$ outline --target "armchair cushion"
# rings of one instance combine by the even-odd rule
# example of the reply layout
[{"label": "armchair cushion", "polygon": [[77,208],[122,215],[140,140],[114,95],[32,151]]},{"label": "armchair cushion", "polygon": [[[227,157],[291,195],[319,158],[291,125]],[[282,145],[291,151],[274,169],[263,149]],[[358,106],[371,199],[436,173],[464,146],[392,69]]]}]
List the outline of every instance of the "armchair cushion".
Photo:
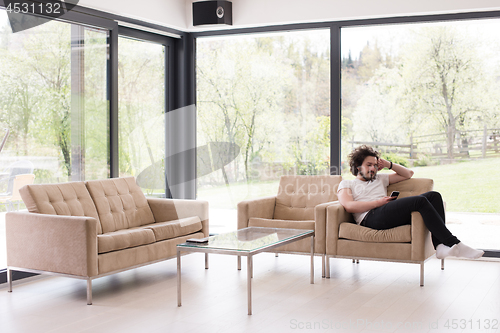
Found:
[{"label": "armchair cushion", "polygon": [[337,255],[340,256],[355,258],[365,258],[391,260],[410,260],[412,246],[408,243],[388,243],[366,242],[355,241],[353,240],[339,239],[338,244]]},{"label": "armchair cushion", "polygon": [[378,230],[350,223],[341,223],[339,229],[339,238],[347,239],[366,242],[393,243],[410,243],[412,239],[411,234],[411,226],[407,225],[399,226],[394,228],[383,230]]},{"label": "armchair cushion", "polygon": [[280,182],[278,194],[276,198],[276,206],[274,212],[274,219],[283,220],[315,220],[314,208],[320,204],[337,200],[337,187],[341,180],[341,176],[329,176],[282,176]]},{"label": "armchair cushion", "polygon": [[250,227],[260,227],[277,228],[298,229],[315,230],[315,221],[313,220],[308,221],[308,220],[303,221],[291,220],[263,219],[265,218],[250,218],[248,225]]},{"label": "armchair cushion", "polygon": [[412,178],[407,180],[389,185],[387,189],[388,196],[393,191],[400,191],[398,198],[402,198],[406,197],[419,195],[432,190],[433,188],[433,180],[425,178]]}]

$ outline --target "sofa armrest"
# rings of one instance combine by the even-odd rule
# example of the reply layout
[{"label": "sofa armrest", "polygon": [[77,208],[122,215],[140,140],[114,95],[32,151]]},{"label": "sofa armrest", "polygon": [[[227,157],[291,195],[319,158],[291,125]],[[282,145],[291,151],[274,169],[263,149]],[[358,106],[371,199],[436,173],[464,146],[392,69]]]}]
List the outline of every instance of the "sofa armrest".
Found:
[{"label": "sofa armrest", "polygon": [[202,232],[204,233],[205,237],[209,235],[209,206],[207,201],[199,200],[173,199],[155,198],[147,198],[148,203],[153,213],[156,222],[162,222],[171,221],[183,218],[197,216],[199,217],[202,223]]},{"label": "sofa armrest", "polygon": [[237,228],[240,229],[248,227],[248,222],[251,217],[261,218],[272,219],[274,215],[274,211],[276,203],[276,195],[271,197],[267,197],[243,201],[239,202],[237,206],[238,226]]},{"label": "sofa armrest", "polygon": [[411,260],[417,260],[422,261],[426,259],[435,253],[431,238],[430,233],[425,225],[422,217],[419,212],[412,212],[411,227],[411,245],[412,243],[411,252]]},{"label": "sofa armrest", "polygon": [[7,266],[75,275],[85,277],[90,277],[98,275],[97,248],[97,219],[83,216],[68,216],[28,213],[9,212],[6,216]]},{"label": "sofa armrest", "polygon": [[352,214],[348,213],[340,203],[337,201],[330,205],[326,207],[327,212],[326,223],[326,255],[337,255],[337,245],[339,234],[339,228],[341,223],[345,222],[349,222],[354,223],[354,220]]},{"label": "sofa armrest", "polygon": [[331,205],[335,205],[339,202],[334,201],[332,202],[328,202],[317,205],[314,210],[315,222],[315,252],[321,253],[325,253],[326,247],[325,249],[326,239],[326,230],[327,208]]}]

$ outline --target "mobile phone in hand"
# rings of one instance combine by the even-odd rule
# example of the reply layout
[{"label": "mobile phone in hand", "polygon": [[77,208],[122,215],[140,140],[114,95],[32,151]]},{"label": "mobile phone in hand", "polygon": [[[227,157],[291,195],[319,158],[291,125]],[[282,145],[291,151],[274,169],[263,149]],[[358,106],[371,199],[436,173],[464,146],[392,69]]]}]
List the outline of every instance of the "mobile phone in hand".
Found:
[{"label": "mobile phone in hand", "polygon": [[393,191],[390,196],[395,198],[394,199],[394,200],[398,197],[400,192],[398,191]]}]

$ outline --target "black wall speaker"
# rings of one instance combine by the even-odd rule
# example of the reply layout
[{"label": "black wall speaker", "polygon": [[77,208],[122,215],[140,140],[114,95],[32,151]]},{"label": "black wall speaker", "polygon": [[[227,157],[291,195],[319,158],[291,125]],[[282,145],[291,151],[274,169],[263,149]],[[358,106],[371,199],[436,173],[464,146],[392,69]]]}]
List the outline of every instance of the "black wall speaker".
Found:
[{"label": "black wall speaker", "polygon": [[199,2],[193,2],[193,26],[211,24],[225,24],[232,25],[232,3],[229,1],[203,1]]}]

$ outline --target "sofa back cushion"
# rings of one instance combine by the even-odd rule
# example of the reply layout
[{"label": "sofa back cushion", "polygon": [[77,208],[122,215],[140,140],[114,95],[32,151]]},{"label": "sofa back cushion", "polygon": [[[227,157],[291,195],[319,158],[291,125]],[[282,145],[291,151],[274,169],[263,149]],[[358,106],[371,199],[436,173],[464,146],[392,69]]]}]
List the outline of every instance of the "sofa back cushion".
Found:
[{"label": "sofa back cushion", "polygon": [[124,178],[115,178],[103,180],[96,180],[84,182],[96,206],[102,228],[103,233],[126,229],[148,224],[155,222],[153,214],[145,196],[133,177],[128,177]]},{"label": "sofa back cushion", "polygon": [[[86,216],[95,218],[99,222],[99,217],[93,201],[84,183],[82,182],[69,182],[67,183],[26,185],[19,190],[22,199],[30,213],[75,216]],[[103,233],[100,224],[98,222],[98,233]]]},{"label": "sofa back cushion", "polygon": [[323,175],[325,176],[281,176],[274,214],[274,219],[287,220],[314,220],[314,207],[319,204],[338,200],[337,197],[337,189],[339,184],[342,179],[340,176]]},{"label": "sofa back cushion", "polygon": [[433,180],[426,178],[413,178],[393,184],[389,185],[387,190],[388,196],[393,191],[400,191],[398,198],[402,198],[410,196],[414,196],[422,194],[429,191],[432,191],[433,187]]}]

